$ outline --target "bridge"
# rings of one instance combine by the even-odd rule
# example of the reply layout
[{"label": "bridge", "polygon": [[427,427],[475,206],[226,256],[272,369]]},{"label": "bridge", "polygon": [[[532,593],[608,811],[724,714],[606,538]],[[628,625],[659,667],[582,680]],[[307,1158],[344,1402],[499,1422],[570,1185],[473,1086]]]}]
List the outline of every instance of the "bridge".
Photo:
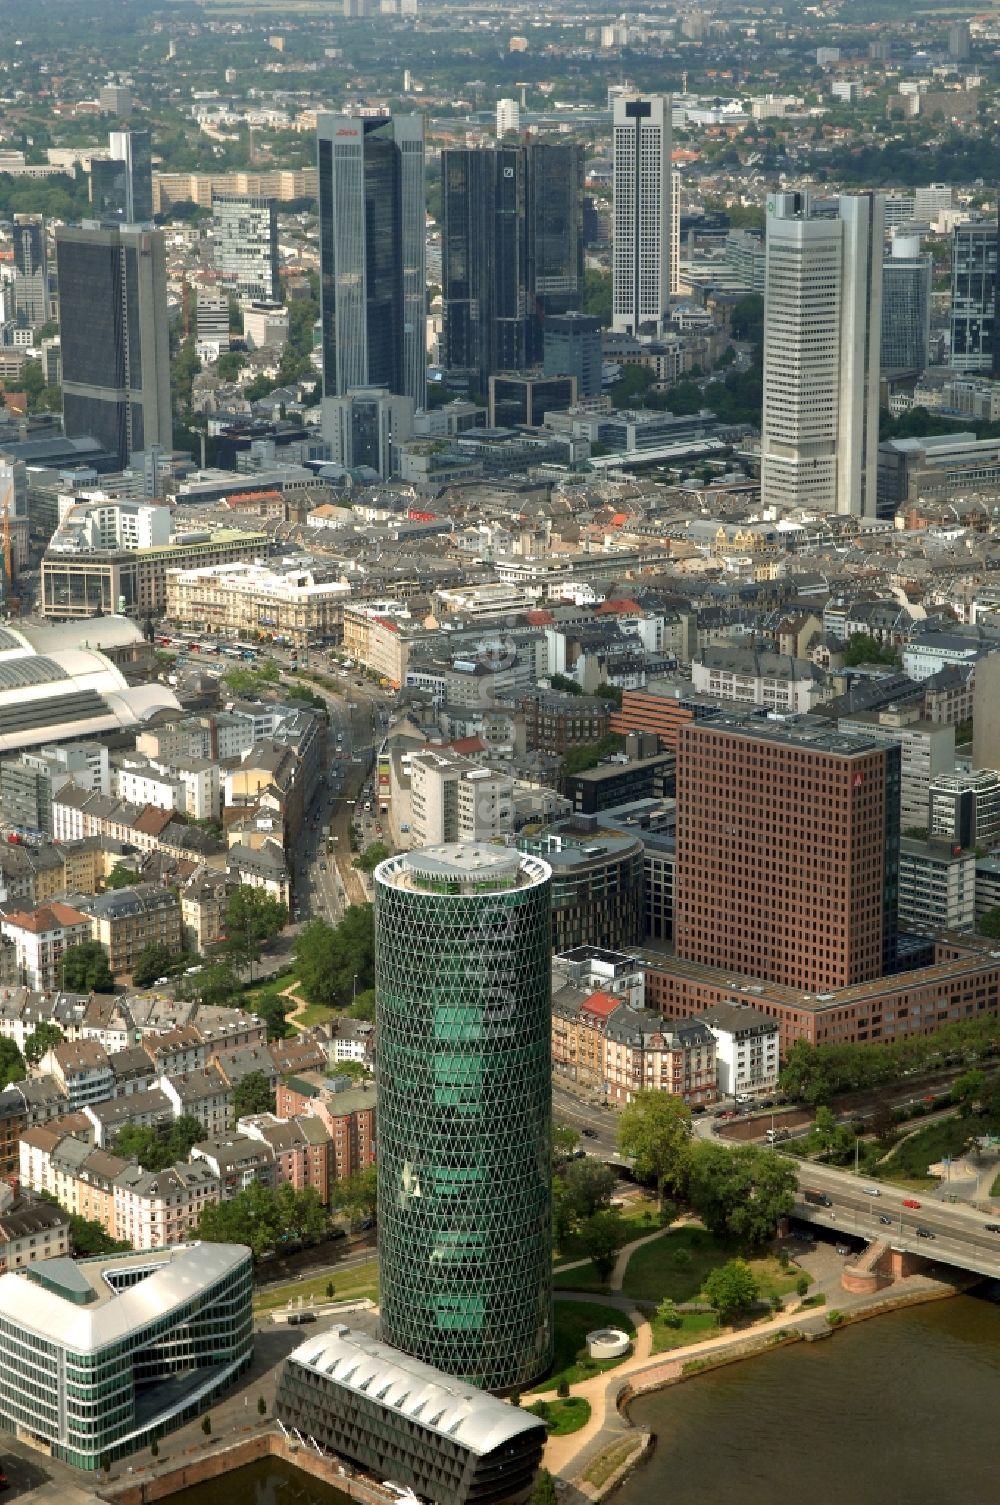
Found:
[{"label": "bridge", "polygon": [[[924,1191],[913,1192],[840,1170],[810,1163],[799,1168],[799,1192],[792,1215],[798,1220],[868,1243],[883,1243],[890,1251],[1000,1279],[1000,1233],[988,1231],[985,1225],[995,1221],[1000,1227],[1000,1218],[959,1204],[943,1203]],[[804,1200],[805,1189],[818,1191],[831,1205]],[[919,1236],[917,1228],[926,1229],[933,1237]],[[905,1207],[905,1200],[919,1203],[918,1207]]]}]

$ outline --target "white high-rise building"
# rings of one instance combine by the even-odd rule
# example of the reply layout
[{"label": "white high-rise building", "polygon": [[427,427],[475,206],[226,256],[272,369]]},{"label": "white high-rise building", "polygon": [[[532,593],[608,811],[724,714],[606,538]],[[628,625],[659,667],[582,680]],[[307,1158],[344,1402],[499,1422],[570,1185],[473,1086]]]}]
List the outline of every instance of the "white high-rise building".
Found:
[{"label": "white high-rise building", "polygon": [[656,95],[645,98],[633,97],[615,98],[613,112],[614,237],[613,254],[613,331],[627,333],[660,333],[668,317],[673,274],[671,268],[672,220],[671,97]]},{"label": "white high-rise building", "polygon": [[501,139],[508,134],[518,134],[520,127],[520,106],[518,100],[504,97],[497,102],[496,111],[496,139]]},{"label": "white high-rise building", "polygon": [[884,221],[882,196],[870,193],[840,197],[836,216],[814,215],[808,193],[775,194],[768,202],[765,289],[764,386],[761,461],[762,498],[767,506],[820,508],[843,514],[875,516],[878,430],[878,399]]},{"label": "white high-rise building", "polygon": [[680,227],[681,205],[681,180],[679,171],[673,168],[671,179],[671,202],[670,271],[670,297],[681,297],[680,273]]}]

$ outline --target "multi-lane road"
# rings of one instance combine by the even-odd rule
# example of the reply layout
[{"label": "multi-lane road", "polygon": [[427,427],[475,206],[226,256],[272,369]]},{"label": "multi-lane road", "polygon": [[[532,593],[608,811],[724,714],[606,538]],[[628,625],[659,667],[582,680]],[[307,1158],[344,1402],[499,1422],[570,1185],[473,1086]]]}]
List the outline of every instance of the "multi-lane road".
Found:
[{"label": "multi-lane road", "polygon": [[960,1204],[943,1203],[918,1191],[913,1192],[833,1168],[810,1164],[801,1166],[799,1173],[800,1192],[810,1188],[828,1199],[831,1205],[798,1199],[794,1216],[817,1226],[868,1241],[883,1239],[895,1247],[986,1275],[1000,1277],[1000,1234],[989,1229],[990,1217]]}]

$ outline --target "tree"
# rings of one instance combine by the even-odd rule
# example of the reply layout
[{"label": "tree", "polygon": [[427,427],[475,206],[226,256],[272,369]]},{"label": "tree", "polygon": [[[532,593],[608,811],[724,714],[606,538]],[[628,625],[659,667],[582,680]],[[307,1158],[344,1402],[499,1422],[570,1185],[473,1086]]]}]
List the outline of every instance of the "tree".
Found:
[{"label": "tree", "polygon": [[656,1313],[657,1319],[662,1325],[675,1330],[681,1327],[683,1319],[674,1301],[670,1298],[665,1298],[660,1302]]},{"label": "tree", "polygon": [[375,1021],[375,991],[373,987],[358,992],[352,1003],[345,1011],[347,1017],[371,1023]]},{"label": "tree", "polygon": [[368,846],[360,856],[355,859],[354,866],[363,872],[371,873],[377,865],[392,855],[391,850],[384,842],[376,841]]},{"label": "tree", "polygon": [[959,1076],[952,1084],[950,1095],[952,1102],[958,1105],[960,1118],[969,1118],[981,1099],[986,1082],[985,1073],[979,1069],[972,1069]]},{"label": "tree", "polygon": [[146,1171],[161,1171],[174,1164],[187,1160],[194,1145],[206,1138],[206,1130],[200,1119],[192,1115],[182,1115],[173,1122],[167,1135],[163,1137],[150,1127],[131,1124],[123,1125],[115,1138],[115,1152],[126,1158],[137,1161]]},{"label": "tree", "polygon": [[49,1049],[58,1044],[64,1039],[63,1031],[57,1026],[47,1021],[43,1021],[37,1025],[34,1031],[27,1038],[25,1042],[24,1054],[26,1061],[36,1067]]},{"label": "tree", "polygon": [[573,1154],[579,1142],[577,1132],[567,1125],[558,1123],[553,1126],[552,1137],[554,1159],[564,1159]]},{"label": "tree", "polygon": [[991,939],[1000,939],[1000,907],[995,907],[988,910],[981,915],[976,926],[978,933]]},{"label": "tree", "polygon": [[800,1298],[804,1298],[808,1293],[810,1282],[807,1274],[803,1272],[796,1277],[795,1288],[797,1294]]},{"label": "tree", "polygon": [[618,1253],[623,1246],[627,1237],[623,1223],[617,1211],[610,1210],[597,1213],[583,1222],[580,1229],[580,1241],[584,1252],[591,1261],[600,1280],[605,1283],[613,1272]]},{"label": "tree", "polygon": [[202,1419],[201,1426],[206,1437],[211,1435],[212,1427],[211,1418],[209,1414],[206,1414]]},{"label": "tree", "polygon": [[14,1082],[24,1080],[27,1074],[25,1062],[15,1043],[11,1040],[4,1038],[0,1038],[0,1090]]},{"label": "tree", "polygon": [[122,862],[117,862],[108,876],[105,880],[105,888],[109,890],[115,890],[131,886],[137,882],[137,872]]},{"label": "tree", "polygon": [[260,959],[262,945],[279,933],[289,921],[287,907],[273,895],[264,890],[241,884],[229,897],[226,913],[227,950],[237,964],[248,968],[251,976],[254,964]]},{"label": "tree", "polygon": [[310,1002],[338,1006],[351,1001],[356,983],[359,990],[374,986],[374,919],[372,905],[350,905],[341,923],[335,928],[318,918],[312,920],[297,937],[295,951],[297,973],[303,993]]},{"label": "tree", "polygon": [[557,1505],[557,1497],[554,1480],[550,1472],[545,1468],[540,1468],[535,1479],[531,1497],[531,1505]]},{"label": "tree", "polygon": [[743,1259],[734,1259],[712,1270],[706,1278],[704,1289],[710,1303],[717,1312],[720,1322],[728,1322],[733,1317],[749,1309],[758,1298],[759,1290],[756,1280],[748,1264]]},{"label": "tree", "polygon": [[107,954],[98,941],[86,941],[70,947],[63,954],[61,968],[61,987],[67,991],[84,993],[91,992],[111,992],[114,988],[114,977],[110,970]]},{"label": "tree", "polygon": [[98,1255],[131,1251],[131,1245],[126,1242],[115,1240],[109,1236],[103,1227],[98,1221],[70,1214],[70,1232],[73,1251],[80,1255]]},{"label": "tree", "polygon": [[823,1153],[828,1156],[835,1142],[837,1131],[837,1123],[835,1115],[828,1107],[818,1106],[815,1114],[814,1131],[820,1143]]},{"label": "tree", "polygon": [[179,978],[174,992],[179,999],[199,1002],[211,1007],[228,1006],[233,1004],[240,989],[240,984],[230,964],[224,960],[202,964],[198,972]]},{"label": "tree", "polygon": [[174,952],[171,947],[161,942],[153,942],[144,947],[137,959],[133,972],[133,982],[136,987],[144,988],[149,986],[162,976],[169,976],[178,970],[182,970],[187,960],[187,954]]},{"label": "tree", "polygon": [[257,1406],[258,1414],[262,1417],[266,1415],[267,1409],[267,1405],[265,1397],[262,1395],[258,1396]]},{"label": "tree", "polygon": [[352,1219],[363,1222],[374,1219],[376,1215],[377,1189],[376,1167],[372,1166],[334,1182],[331,1188],[331,1204],[347,1213]]},{"label": "tree", "polygon": [[566,1191],[572,1216],[575,1220],[582,1221],[609,1207],[615,1183],[614,1173],[603,1163],[595,1159],[587,1158],[571,1162],[564,1168],[561,1178]]},{"label": "tree", "polygon": [[620,1154],[631,1162],[637,1179],[654,1185],[661,1200],[667,1190],[675,1191],[683,1187],[690,1148],[690,1109],[678,1098],[654,1089],[641,1089],[624,1109],[620,1120],[618,1138]]},{"label": "tree", "polygon": [[718,1238],[732,1238],[745,1245],[758,1247],[772,1237],[779,1219],[792,1211],[797,1187],[796,1167],[790,1160],[770,1150],[744,1145],[729,1148],[714,1142],[703,1141],[691,1147],[687,1192],[690,1203],[710,1231]]},{"label": "tree", "polygon": [[252,1071],[239,1081],[233,1091],[232,1103],[233,1115],[235,1120],[253,1115],[275,1111],[275,1093],[264,1073],[260,1071]]}]

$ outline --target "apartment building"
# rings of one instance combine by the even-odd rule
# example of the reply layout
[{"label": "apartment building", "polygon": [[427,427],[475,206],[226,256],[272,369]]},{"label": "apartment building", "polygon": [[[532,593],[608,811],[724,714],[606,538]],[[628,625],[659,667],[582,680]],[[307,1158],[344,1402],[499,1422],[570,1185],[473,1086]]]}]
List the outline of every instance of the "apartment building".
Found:
[{"label": "apartment building", "polygon": [[220,1199],[219,1180],[207,1164],[197,1162],[174,1165],[161,1172],[149,1172],[136,1165],[128,1165],[114,1180],[114,1215],[115,1237],[128,1243],[136,1250],[165,1248],[190,1239],[206,1206],[218,1203]]},{"label": "apartment building", "polygon": [[697,1015],[698,1022],[707,1027],[715,1042],[718,1089],[721,1096],[734,1096],[740,1094],[760,1094],[777,1089],[779,1069],[779,1029],[777,1023],[766,1015],[745,1005],[719,1003]]},{"label": "apartment building", "polygon": [[22,984],[39,991],[58,989],[62,983],[62,963],[65,953],[70,947],[91,939],[91,923],[88,915],[66,904],[54,900],[31,911],[17,911],[4,917],[0,923],[0,933],[14,944],[18,979]]},{"label": "apartment building", "polygon": [[240,1133],[266,1147],[273,1159],[275,1187],[290,1184],[296,1190],[313,1187],[325,1205],[329,1202],[331,1184],[336,1177],[332,1141],[324,1123],[318,1118],[304,1116],[286,1120],[269,1113],[242,1118],[237,1125]]},{"label": "apartment building", "polygon": [[310,1072],[288,1078],[279,1084],[276,1094],[276,1114],[278,1118],[317,1118],[328,1135],[332,1150],[331,1174],[333,1179],[340,1180],[374,1165],[375,1159],[376,1100],[374,1084],[331,1091],[324,1074]]},{"label": "apartment building", "polygon": [[115,976],[130,975],[143,950],[153,944],[163,945],[174,951],[181,949],[181,916],[179,903],[173,891],[151,883],[141,883],[134,886],[107,892],[87,901],[87,910],[90,916],[92,938],[100,942],[107,952],[111,969]]}]

